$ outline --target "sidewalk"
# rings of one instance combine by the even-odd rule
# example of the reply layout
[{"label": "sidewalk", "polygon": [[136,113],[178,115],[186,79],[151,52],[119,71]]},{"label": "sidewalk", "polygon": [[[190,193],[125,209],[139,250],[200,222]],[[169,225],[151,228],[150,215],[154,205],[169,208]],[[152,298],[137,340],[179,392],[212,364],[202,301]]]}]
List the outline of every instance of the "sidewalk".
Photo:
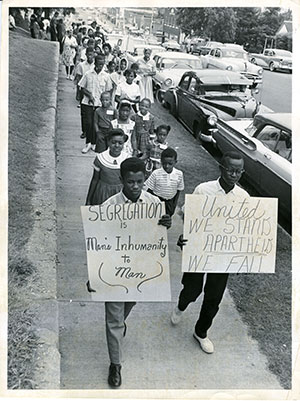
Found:
[{"label": "sidewalk", "polygon": [[[170,322],[170,314],[177,300],[181,287],[181,254],[176,244],[178,236],[182,231],[182,224],[179,218],[175,216],[172,227],[168,232],[170,251],[170,259],[172,303],[138,303],[128,318],[128,329],[124,344],[124,360],[122,371],[123,389],[282,389],[276,377],[268,371],[266,357],[259,352],[258,344],[248,336],[246,327],[241,320],[230,296],[226,293],[209,334],[215,345],[215,353],[211,355],[203,353],[192,336],[202,298],[188,308],[181,323],[174,328]],[[61,65],[58,89],[57,160],[57,232],[58,240],[57,249],[58,255],[57,286],[59,305],[59,319],[60,333],[59,344],[61,356],[61,389],[108,389],[107,379],[109,362],[106,343],[104,317],[104,304],[92,302],[86,289],[87,271],[83,229],[81,221],[80,206],[84,204],[90,180],[93,172],[92,165],[96,153],[80,154],[85,142],[80,137],[80,111],[76,106],[74,84],[65,78],[64,72]]]}]

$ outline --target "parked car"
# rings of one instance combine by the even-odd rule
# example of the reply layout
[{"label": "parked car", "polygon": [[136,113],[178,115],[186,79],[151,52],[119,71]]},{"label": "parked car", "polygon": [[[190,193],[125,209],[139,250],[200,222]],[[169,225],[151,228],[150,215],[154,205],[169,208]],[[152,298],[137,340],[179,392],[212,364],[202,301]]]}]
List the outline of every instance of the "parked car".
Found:
[{"label": "parked car", "polygon": [[202,64],[199,58],[195,56],[181,52],[171,53],[173,52],[163,52],[155,55],[153,58],[156,64],[156,74],[153,78],[153,86],[154,92],[159,102],[163,102],[165,93],[169,88],[173,88],[177,85],[181,78],[184,72],[191,69],[196,71],[202,69]]},{"label": "parked car", "polygon": [[176,51],[180,51],[181,49],[180,45],[176,41],[172,40],[169,40],[165,41],[162,45],[167,51],[169,50]]},{"label": "parked car", "polygon": [[193,133],[195,137],[205,142],[213,142],[212,134],[216,126],[217,120],[226,121],[241,118],[252,118],[258,112],[260,105],[253,96],[250,89],[251,81],[238,73],[230,71],[214,70],[204,69],[204,70],[184,72],[179,84],[176,88],[170,89],[165,93],[165,105],[170,111],[174,115]]},{"label": "parked car", "polygon": [[261,195],[266,196],[275,197],[279,199],[279,208],[282,214],[290,221],[291,217],[291,196],[292,174],[292,144],[291,113],[267,113],[265,114],[257,114],[254,119],[244,120],[228,121],[225,123],[221,121],[217,121],[217,129],[213,133],[217,146],[223,153],[232,150],[236,150],[242,153],[245,161],[245,178]]},{"label": "parked car", "polygon": [[134,49],[133,52],[127,52],[127,58],[129,65],[136,62],[139,58],[143,57],[145,48],[150,48],[152,51],[151,56],[152,58],[158,53],[164,52],[165,50],[162,46],[158,45],[138,44],[137,44]]},{"label": "parked car", "polygon": [[222,44],[221,42],[209,41],[197,47],[197,50],[193,50],[193,52],[198,54],[201,55],[205,55],[209,53],[211,49],[216,47],[218,46],[222,46]]},{"label": "parked car", "polygon": [[252,81],[254,87],[262,83],[263,68],[257,66],[249,62],[247,52],[245,51],[237,45],[229,46],[228,44],[223,46],[219,46],[211,49],[210,53],[202,58],[204,68],[222,69],[232,71],[236,71],[242,73],[244,76]]},{"label": "parked car", "polygon": [[265,49],[262,54],[258,54],[254,53],[250,55],[250,59],[251,63],[262,66],[263,68],[267,68],[271,71],[281,70],[286,71],[292,72],[292,53],[286,50],[276,49]]}]

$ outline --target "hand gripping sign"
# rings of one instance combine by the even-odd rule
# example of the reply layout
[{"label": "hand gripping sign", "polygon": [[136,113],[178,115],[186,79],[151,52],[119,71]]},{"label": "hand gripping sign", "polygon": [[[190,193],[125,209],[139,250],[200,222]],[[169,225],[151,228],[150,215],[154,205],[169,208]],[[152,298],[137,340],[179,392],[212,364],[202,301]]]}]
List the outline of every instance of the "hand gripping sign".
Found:
[{"label": "hand gripping sign", "polygon": [[243,199],[228,199],[223,196],[193,195],[186,195],[184,225],[184,238],[188,240],[183,249],[182,270],[186,272],[219,273],[275,273],[277,227],[277,199],[251,197]]},{"label": "hand gripping sign", "polygon": [[104,206],[82,206],[81,211],[84,229],[90,287],[94,290],[91,294],[94,301],[171,301],[167,234],[166,228],[158,224],[159,219],[164,213],[164,203],[129,203]]}]

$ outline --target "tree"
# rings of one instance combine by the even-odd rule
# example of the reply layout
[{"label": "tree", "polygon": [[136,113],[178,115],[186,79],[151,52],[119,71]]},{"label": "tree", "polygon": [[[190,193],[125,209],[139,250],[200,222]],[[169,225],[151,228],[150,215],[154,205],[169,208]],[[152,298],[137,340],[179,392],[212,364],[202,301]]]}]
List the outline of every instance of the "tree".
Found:
[{"label": "tree", "polygon": [[237,24],[235,40],[236,43],[242,45],[246,50],[255,51],[256,44],[259,31],[258,22],[258,17],[260,14],[260,9],[253,7],[240,7],[234,9],[238,20]]},{"label": "tree", "polygon": [[195,8],[176,8],[176,21],[177,23],[185,34],[189,34],[193,31],[196,36],[207,37],[212,40],[226,42],[231,42],[234,40],[237,21],[237,18],[233,9],[228,7],[217,7]]}]

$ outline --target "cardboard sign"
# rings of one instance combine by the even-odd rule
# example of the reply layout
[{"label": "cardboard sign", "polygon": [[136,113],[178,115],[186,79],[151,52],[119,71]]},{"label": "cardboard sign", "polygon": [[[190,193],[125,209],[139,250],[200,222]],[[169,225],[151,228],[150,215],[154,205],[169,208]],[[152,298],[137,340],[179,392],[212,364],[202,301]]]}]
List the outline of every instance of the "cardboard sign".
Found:
[{"label": "cardboard sign", "polygon": [[97,291],[91,293],[93,301],[171,301],[168,252],[167,229],[157,223],[164,212],[165,207],[163,203],[130,203],[104,206],[82,206],[81,211],[84,229],[87,255],[88,272],[91,288]]},{"label": "cardboard sign", "polygon": [[276,242],[277,236],[277,199],[251,197],[243,199],[228,200],[227,198],[220,196],[194,195],[186,195],[184,225],[184,238],[188,240],[183,248],[182,271],[186,272],[219,273],[275,273]]}]

